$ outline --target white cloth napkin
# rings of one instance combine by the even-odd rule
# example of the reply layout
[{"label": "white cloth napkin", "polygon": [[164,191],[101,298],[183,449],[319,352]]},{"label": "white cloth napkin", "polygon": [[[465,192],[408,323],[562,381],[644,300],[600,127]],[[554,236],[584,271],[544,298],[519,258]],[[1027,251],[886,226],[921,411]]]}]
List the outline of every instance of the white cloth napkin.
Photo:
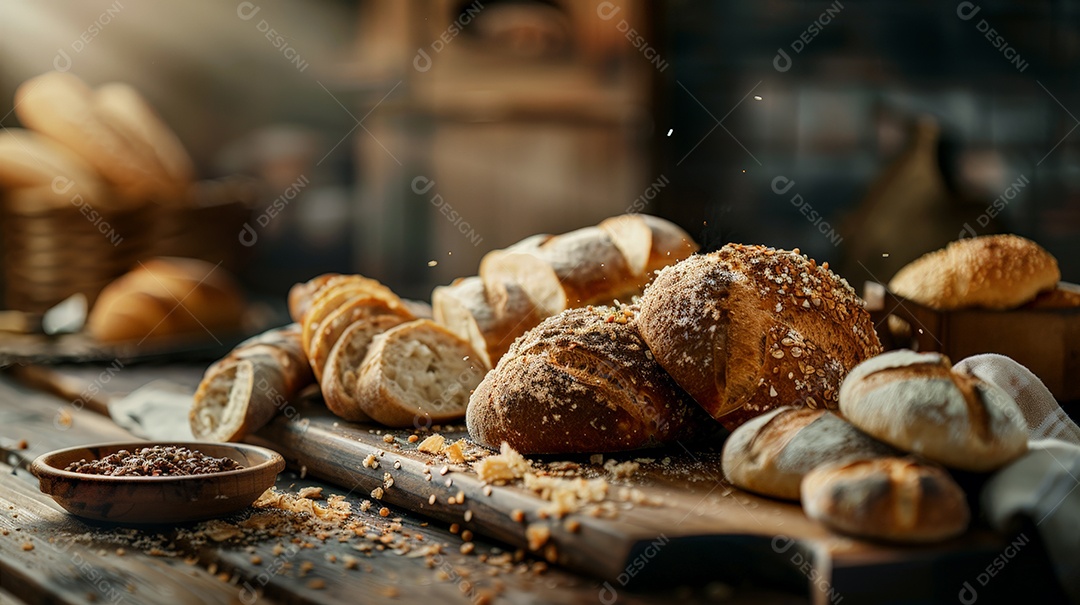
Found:
[{"label": "white cloth napkin", "polygon": [[1040,379],[1022,365],[1007,357],[994,354],[986,354],[965,358],[955,366],[999,386],[1011,395],[1021,408],[1029,428],[1029,452],[997,472],[984,487],[980,499],[985,515],[993,527],[1004,532],[1015,531],[1024,519],[1039,533],[1060,583],[1073,601],[1080,604],[1080,428],[1068,417]]}]

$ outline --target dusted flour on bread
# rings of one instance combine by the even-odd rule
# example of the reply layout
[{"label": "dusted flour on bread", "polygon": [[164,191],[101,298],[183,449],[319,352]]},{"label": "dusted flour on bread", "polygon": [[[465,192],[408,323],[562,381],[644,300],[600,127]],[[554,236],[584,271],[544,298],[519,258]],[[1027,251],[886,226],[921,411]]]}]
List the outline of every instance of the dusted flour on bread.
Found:
[{"label": "dusted flour on bread", "polygon": [[845,280],[795,250],[788,251],[756,246],[730,244],[715,253],[694,256],[661,271],[642,297],[638,324],[642,335],[662,365],[712,416],[732,428],[768,410],[787,405],[837,409],[839,385],[849,369],[882,350],[875,331],[861,300]]}]

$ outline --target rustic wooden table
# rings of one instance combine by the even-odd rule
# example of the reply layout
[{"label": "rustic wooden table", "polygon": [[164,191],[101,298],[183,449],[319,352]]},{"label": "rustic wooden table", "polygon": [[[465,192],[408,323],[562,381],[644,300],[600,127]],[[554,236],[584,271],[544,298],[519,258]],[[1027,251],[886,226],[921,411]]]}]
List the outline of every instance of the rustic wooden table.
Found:
[{"label": "rustic wooden table", "polygon": [[[35,375],[24,370],[0,375],[0,603],[313,603],[334,602],[541,603],[667,603],[677,600],[688,603],[802,603],[808,598],[760,586],[711,583],[694,586],[656,586],[605,592],[602,582],[566,571],[527,556],[513,561],[513,547],[470,536],[473,546],[464,548],[461,533],[447,524],[395,508],[382,517],[376,506],[364,512],[353,489],[298,476],[295,468],[280,474],[277,488],[293,492],[305,487],[322,487],[324,496],[343,494],[351,504],[364,535],[341,537],[252,534],[243,539],[228,536],[220,540],[199,537],[196,526],[133,528],[85,522],[68,514],[38,490],[36,479],[25,469],[36,456],[53,449],[96,442],[134,440],[134,436],[94,410],[109,396],[123,394],[160,377],[191,386],[201,374],[201,366],[148,365],[126,367],[98,384],[97,393],[75,392],[63,397],[30,385]],[[71,371],[97,377],[103,368],[90,366]],[[80,395],[87,402],[80,410],[70,403]]]}]

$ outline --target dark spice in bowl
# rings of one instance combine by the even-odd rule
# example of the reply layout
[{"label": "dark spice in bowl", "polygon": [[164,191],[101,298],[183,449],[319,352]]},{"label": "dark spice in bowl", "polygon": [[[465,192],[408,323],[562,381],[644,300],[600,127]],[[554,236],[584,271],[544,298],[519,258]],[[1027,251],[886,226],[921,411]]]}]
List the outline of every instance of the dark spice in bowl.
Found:
[{"label": "dark spice in bowl", "polygon": [[129,450],[123,449],[102,458],[88,461],[84,459],[69,464],[64,470],[88,475],[157,477],[162,476],[185,476],[217,473],[245,468],[231,458],[209,456],[199,451],[179,446],[153,446]]}]

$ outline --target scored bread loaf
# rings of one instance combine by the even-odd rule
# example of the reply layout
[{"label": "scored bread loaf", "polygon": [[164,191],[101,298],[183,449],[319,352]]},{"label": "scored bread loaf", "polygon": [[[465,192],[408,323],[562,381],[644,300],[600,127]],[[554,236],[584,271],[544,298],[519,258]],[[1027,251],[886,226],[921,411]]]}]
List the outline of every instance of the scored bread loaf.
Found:
[{"label": "scored bread loaf", "polygon": [[804,510],[808,516],[840,532],[860,537],[902,542],[921,543],[941,541],[960,534],[965,530],[970,519],[970,512],[964,493],[948,473],[939,467],[908,458],[889,457],[828,464],[816,468],[806,475],[801,486],[801,497]]},{"label": "scored bread loaf", "polygon": [[630,299],[639,294],[658,269],[689,256],[699,247],[681,228],[663,219],[643,214],[629,214],[608,218],[595,227],[588,227],[557,236],[542,234],[529,237],[505,249],[491,251],[481,260],[479,280],[470,278],[437,288],[432,297],[435,318],[459,336],[470,341],[492,368],[515,339],[544,319],[568,308]]},{"label": "scored bread loaf", "polygon": [[369,350],[358,370],[353,402],[364,414],[385,425],[397,427],[424,427],[457,419],[464,415],[472,389],[481,381],[487,369],[469,343],[429,319],[420,319],[398,325],[374,337]]},{"label": "scored bread loaf", "polygon": [[845,418],[863,431],[902,450],[916,454],[949,467],[972,471],[989,471],[999,468],[1023,454],[1027,450],[1028,430],[1022,411],[1004,390],[961,369],[953,370],[947,357],[938,353],[917,353],[905,349],[882,354],[859,365],[846,378],[840,391],[840,408]]},{"label": "scored bread loaf", "polygon": [[469,402],[466,420],[470,435],[478,443],[497,450],[504,441],[521,453],[574,453],[620,451],[661,445],[715,426],[685,392],[677,386],[655,361],[635,328],[633,308],[591,307],[571,309],[547,319],[516,341],[476,389]]},{"label": "scored bread loaf", "polygon": [[772,497],[796,500],[800,497],[800,485],[804,476],[813,469],[823,464],[899,455],[898,451],[860,431],[848,422],[830,411],[800,407],[783,407],[754,418],[733,431],[724,444],[722,459],[722,468],[727,479],[737,487]]},{"label": "scored bread loaf", "polygon": [[1043,291],[1054,289],[1061,278],[1056,259],[1038,244],[1020,236],[1008,234],[984,236],[950,242],[947,247],[924,255],[900,269],[888,284],[889,289],[896,294],[934,309],[951,310],[969,307],[979,307],[991,309],[1011,309],[1030,301]]},{"label": "scored bread loaf", "polygon": [[694,256],[662,270],[642,295],[638,323],[641,334],[662,367],[714,417],[730,429],[775,407],[791,405],[836,409],[841,381],[851,368],[882,350],[872,322],[861,301],[846,281],[797,252],[763,247],[728,244],[718,252]]},{"label": "scored bread loaf", "polygon": [[239,287],[230,275],[217,266],[201,260],[186,258],[160,257],[140,262],[139,266],[110,283],[99,295],[88,317],[87,328],[96,339],[105,342],[136,340],[190,333],[199,334],[205,331],[212,337],[218,332],[235,333],[240,331],[246,303]]},{"label": "scored bread loaf", "polygon": [[238,441],[262,427],[287,406],[313,379],[310,369],[301,347],[299,325],[293,324],[268,331],[240,344],[228,355],[208,368],[195,394],[188,418],[195,438],[216,441]]}]

